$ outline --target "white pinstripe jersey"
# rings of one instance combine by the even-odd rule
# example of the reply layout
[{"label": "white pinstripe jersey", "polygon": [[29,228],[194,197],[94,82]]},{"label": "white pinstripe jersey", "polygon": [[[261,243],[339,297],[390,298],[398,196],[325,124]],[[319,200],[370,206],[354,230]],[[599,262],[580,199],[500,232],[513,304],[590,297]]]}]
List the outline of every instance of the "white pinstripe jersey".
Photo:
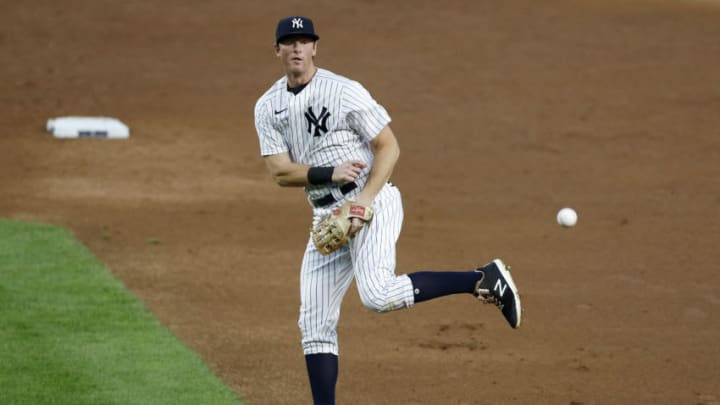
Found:
[{"label": "white pinstripe jersey", "polygon": [[[368,91],[359,83],[324,69],[319,69],[304,89],[296,95],[287,90],[287,78],[283,77],[274,83],[258,100],[255,107],[255,124],[260,143],[261,155],[266,156],[288,152],[292,162],[313,166],[337,166],[348,160],[357,159],[369,164],[356,181],[359,191],[363,188],[372,165],[373,157],[369,143],[391,120],[386,110],[372,98]],[[337,184],[323,185],[308,185],[305,190],[312,200],[332,192],[336,198],[342,197]]]}]

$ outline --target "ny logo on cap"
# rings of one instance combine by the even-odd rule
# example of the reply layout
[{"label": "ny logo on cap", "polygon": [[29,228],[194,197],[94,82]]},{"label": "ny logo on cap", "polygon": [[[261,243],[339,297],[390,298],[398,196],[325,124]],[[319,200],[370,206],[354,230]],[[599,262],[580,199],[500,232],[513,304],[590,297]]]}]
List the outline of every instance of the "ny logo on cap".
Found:
[{"label": "ny logo on cap", "polygon": [[300,18],[294,18],[292,21],[292,28],[295,29],[302,29],[303,27],[303,20]]}]

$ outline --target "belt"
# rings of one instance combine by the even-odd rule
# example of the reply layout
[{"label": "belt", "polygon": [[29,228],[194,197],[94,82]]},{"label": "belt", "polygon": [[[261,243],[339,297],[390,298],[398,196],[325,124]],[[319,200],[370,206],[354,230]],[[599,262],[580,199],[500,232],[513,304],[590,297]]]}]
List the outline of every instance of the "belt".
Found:
[{"label": "belt", "polygon": [[[327,206],[337,201],[337,199],[330,193],[320,198],[311,200],[312,205],[317,208]],[[357,188],[357,184],[354,182],[349,182],[351,183],[346,183],[342,185],[339,189],[343,195],[347,194],[353,190]]]}]

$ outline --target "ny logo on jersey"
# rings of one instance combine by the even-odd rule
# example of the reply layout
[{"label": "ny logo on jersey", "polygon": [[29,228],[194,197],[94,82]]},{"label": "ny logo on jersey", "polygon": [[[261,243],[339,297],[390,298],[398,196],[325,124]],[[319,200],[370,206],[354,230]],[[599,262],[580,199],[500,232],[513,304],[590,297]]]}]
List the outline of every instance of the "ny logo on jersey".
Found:
[{"label": "ny logo on jersey", "polygon": [[303,20],[300,18],[296,18],[292,20],[292,28],[295,29],[302,29],[303,27]]},{"label": "ny logo on jersey", "polygon": [[307,112],[304,114],[308,122],[308,133],[312,133],[314,137],[318,137],[328,132],[327,121],[331,114],[327,109],[327,107],[323,107],[319,117],[317,117],[313,111],[312,107],[309,107]]}]

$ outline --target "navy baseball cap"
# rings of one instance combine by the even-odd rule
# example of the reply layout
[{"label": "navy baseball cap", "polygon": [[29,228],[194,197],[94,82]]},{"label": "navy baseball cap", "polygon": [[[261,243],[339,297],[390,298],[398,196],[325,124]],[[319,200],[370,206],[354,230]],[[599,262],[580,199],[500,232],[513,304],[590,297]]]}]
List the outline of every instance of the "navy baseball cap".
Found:
[{"label": "navy baseball cap", "polygon": [[300,16],[290,16],[279,21],[276,30],[276,44],[283,38],[293,35],[300,35],[309,37],[314,40],[318,40],[319,36],[315,34],[314,27],[312,20],[306,17]]}]

